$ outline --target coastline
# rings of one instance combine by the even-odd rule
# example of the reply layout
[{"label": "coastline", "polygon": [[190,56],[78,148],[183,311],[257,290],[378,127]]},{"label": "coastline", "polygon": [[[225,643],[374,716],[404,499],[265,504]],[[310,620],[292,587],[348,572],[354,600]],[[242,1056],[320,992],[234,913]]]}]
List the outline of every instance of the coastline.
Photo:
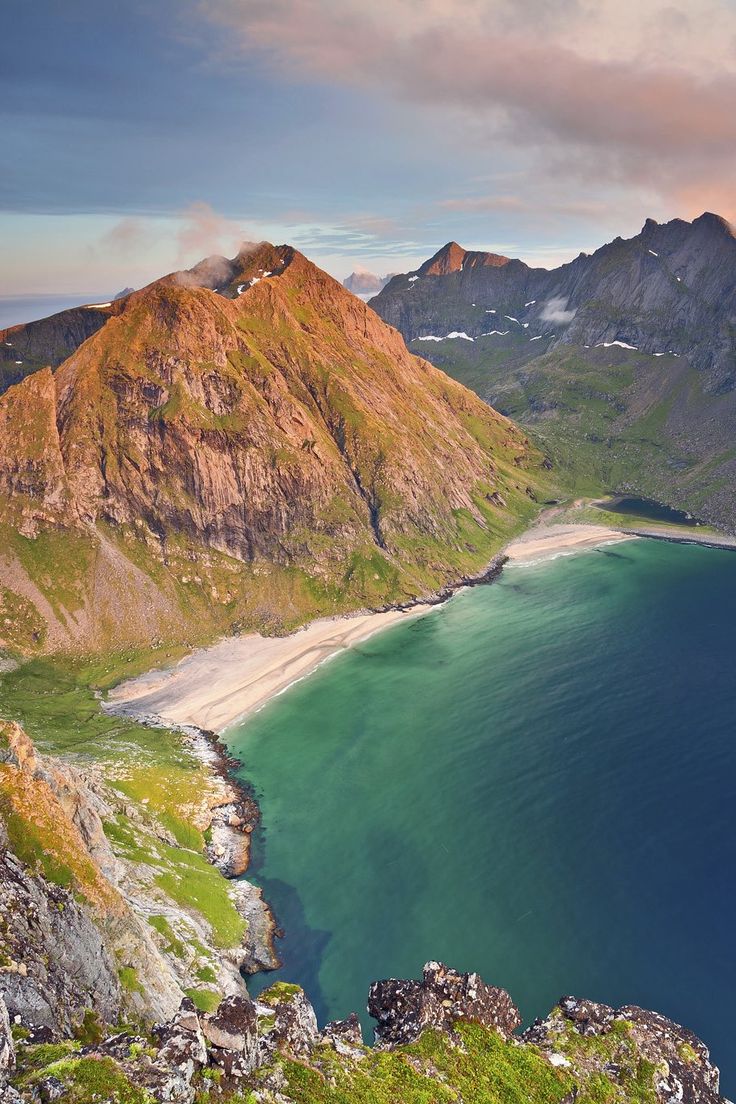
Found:
[{"label": "coastline", "polygon": [[145,725],[174,727],[182,732],[191,749],[222,783],[221,799],[211,808],[210,837],[206,855],[227,879],[238,878],[243,914],[247,916],[250,932],[244,969],[249,973],[272,970],[281,964],[274,940],[283,933],[259,887],[242,878],[250,864],[250,836],[260,823],[260,809],[247,783],[233,773],[241,761],[232,758],[222,735],[229,728],[255,712],[330,659],[388,627],[427,614],[464,588],[494,581],[507,563],[529,564],[640,538],[736,549],[736,538],[725,535],[720,539],[675,528],[621,527],[578,523],[552,522],[555,511],[543,511],[535,523],[494,557],[482,572],[447,585],[435,594],[389,608],[316,620],[286,637],[264,637],[257,633],[223,639],[211,647],[197,649],[170,668],[154,670],[123,682],[110,691],[102,706],[110,713],[128,716]]},{"label": "coastline", "polygon": [[491,582],[499,575],[507,559],[505,551],[497,554],[478,574],[463,577],[434,593],[378,610],[366,610],[334,617],[319,618],[283,637],[267,637],[257,633],[223,638],[215,644],[195,650],[171,667],[155,669],[122,682],[109,691],[102,707],[110,713],[127,716],[145,724],[172,726],[190,733],[197,730],[222,746],[219,740],[223,733],[341,652],[402,621],[427,614],[462,589]]},{"label": "coastline", "polygon": [[505,554],[510,562],[524,562],[535,561],[592,549],[605,545],[636,539],[638,535],[632,532],[625,532],[605,526],[599,526],[588,524],[546,524],[542,522],[533,526],[506,547]]},{"label": "coastline", "polygon": [[242,721],[336,655],[407,618],[422,616],[466,587],[492,582],[508,563],[530,563],[642,538],[736,550],[736,537],[706,534],[670,527],[600,525],[551,521],[556,511],[543,511],[536,522],[499,552],[482,571],[445,586],[436,593],[379,610],[318,619],[284,637],[266,637],[257,633],[225,638],[208,647],[197,649],[171,667],[153,670],[120,683],[109,692],[103,704],[106,711],[131,717],[145,724],[173,726],[190,733],[200,731],[211,743],[218,742],[226,777],[230,775],[227,753],[219,739],[227,729]]},{"label": "coastline", "polygon": [[408,607],[338,618],[320,618],[286,637],[266,637],[253,633],[238,637],[228,637],[209,647],[198,649],[168,669],[153,671],[122,683],[110,691],[104,704],[106,710],[152,724],[168,724],[187,730],[197,729],[215,739],[228,728],[260,709],[270,700],[341,652],[368,639],[383,629],[433,610],[435,604],[427,602]]}]

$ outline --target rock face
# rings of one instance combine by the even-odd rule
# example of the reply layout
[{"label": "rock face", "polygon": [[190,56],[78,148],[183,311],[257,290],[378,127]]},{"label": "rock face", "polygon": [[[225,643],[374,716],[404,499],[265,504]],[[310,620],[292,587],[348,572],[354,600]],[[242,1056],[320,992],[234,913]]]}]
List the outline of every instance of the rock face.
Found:
[{"label": "rock face", "polygon": [[304,1057],[316,1042],[319,1036],[316,1016],[313,1007],[304,993],[298,986],[278,983],[261,995],[256,1005],[257,1011],[263,1025],[263,1045],[266,1052],[285,1051],[297,1057]]},{"label": "rock face", "polygon": [[736,310],[736,240],[728,222],[707,212],[690,223],[677,219],[661,225],[648,218],[640,234],[630,240],[618,239],[549,272],[496,254],[467,251],[452,241],[413,273],[395,276],[370,304],[386,321],[400,329],[408,343],[424,334],[444,335],[454,329],[479,339],[487,330],[510,331],[525,340],[529,359],[542,351],[529,340],[542,334],[544,350],[560,344],[591,345],[621,341],[651,354],[673,349],[706,373],[713,389],[736,380],[735,349],[731,326]]},{"label": "rock face", "polygon": [[4,1087],[15,1066],[15,1048],[12,1036],[8,1009],[1,995],[0,997],[0,1094]]},{"label": "rock face", "polygon": [[[567,996],[560,999],[558,1007],[546,1020],[536,1022],[522,1034],[522,1040],[540,1047],[550,1056],[560,1058],[561,1049],[565,1049],[566,1024],[570,1024],[576,1033],[586,1038],[604,1040],[610,1048],[606,1070],[614,1081],[621,1079],[635,1054],[651,1065],[653,1088],[658,1100],[665,1104],[675,1101],[699,1103],[719,1101],[719,1072],[711,1063],[708,1049],[693,1033],[661,1015],[635,1006],[624,1006],[618,1009],[583,999]],[[585,1060],[591,1069],[595,1067],[594,1046]]]},{"label": "rock face", "polygon": [[109,307],[90,306],[69,309],[44,319],[0,330],[0,392],[41,367],[48,365],[57,367],[87,339],[103,326],[114,311]]},{"label": "rock face", "polygon": [[522,1023],[518,1010],[505,990],[486,985],[476,973],[460,974],[435,961],[425,965],[421,981],[404,981],[388,980],[374,983],[370,990],[368,1004],[369,1013],[377,1020],[376,1041],[383,1045],[397,1045],[414,1042],[426,1028],[450,1030],[458,1020],[477,1023],[496,1029],[506,1039]]},{"label": "rock face", "polygon": [[616,240],[555,270],[533,269],[519,261],[465,251],[452,242],[414,273],[395,277],[370,304],[383,318],[401,331],[411,348],[471,387],[488,402],[539,434],[551,456],[585,482],[594,480],[601,492],[613,489],[634,492],[680,508],[730,531],[736,531],[736,507],[732,490],[736,469],[732,447],[736,426],[736,238],[726,221],[708,212],[690,223],[677,219],[661,225],[649,219],[636,237]]},{"label": "rock face", "polygon": [[[107,1025],[128,1014],[143,1020],[164,1019],[179,1007],[185,990],[196,990],[204,968],[215,993],[246,994],[240,970],[268,969],[278,964],[271,947],[273,921],[259,889],[244,881],[226,888],[235,916],[245,920],[245,933],[221,947],[203,915],[181,905],[156,884],[178,858],[188,861],[192,853],[176,854],[173,837],[118,793],[63,760],[38,754],[24,730],[14,723],[0,722],[0,997],[26,1030],[49,1029],[54,1036],[68,1037],[78,1030],[88,1012]],[[104,827],[122,833],[121,855],[114,851]]]},{"label": "rock face", "polygon": [[29,874],[11,853],[0,851],[0,925],[3,929],[0,974],[0,994],[13,1015],[19,1016],[28,1027],[46,1026],[61,1034],[69,1033],[89,1008],[95,1011],[105,1023],[113,1023],[120,1013],[122,999],[117,969],[101,933],[89,915],[67,890]]},{"label": "rock face", "polygon": [[213,1013],[201,1014],[185,999],[171,1020],[154,1028],[151,1044],[135,1036],[120,1034],[72,1053],[64,1065],[43,1068],[43,1054],[21,1044],[21,1066],[32,1060],[37,1071],[25,1085],[23,1100],[35,1101],[64,1096],[77,1100],[84,1061],[111,1063],[118,1079],[116,1099],[125,1099],[125,1085],[144,1089],[154,1100],[190,1104],[206,1089],[209,1097],[223,1102],[249,1100],[263,1104],[336,1104],[347,1100],[404,1102],[525,1099],[563,1104],[576,1099],[602,1099],[621,1104],[725,1104],[718,1091],[718,1073],[699,1039],[662,1016],[629,1006],[618,1010],[569,997],[520,1036],[512,1035],[520,1019],[508,993],[485,984],[476,974],[460,974],[438,963],[427,963],[421,981],[383,981],[371,987],[370,1008],[379,1017],[379,1050],[364,1047],[356,1015],[330,1024],[319,1034],[313,1009],[300,988],[279,983],[264,992],[255,1003],[243,996],[226,998]]},{"label": "rock face", "polygon": [[[301,605],[318,602],[331,611],[416,595],[482,566],[499,547],[498,531],[516,525],[526,491],[542,478],[541,456],[515,427],[427,363],[409,354],[400,336],[357,299],[290,247],[261,245],[230,259],[210,258],[187,273],[172,274],[100,311],[101,326],[56,367],[39,370],[0,397],[0,524],[28,539],[70,533],[85,549],[56,555],[74,562],[80,593],[74,618],[53,618],[45,607],[40,611],[62,642],[103,644],[99,634],[124,602],[129,613],[119,631],[155,638],[165,632],[182,637],[188,616],[201,632],[202,618],[259,622],[259,604],[274,606],[282,619]],[[0,565],[0,582],[37,605],[35,566],[21,542]],[[499,491],[506,506],[492,505],[486,495]]]}]

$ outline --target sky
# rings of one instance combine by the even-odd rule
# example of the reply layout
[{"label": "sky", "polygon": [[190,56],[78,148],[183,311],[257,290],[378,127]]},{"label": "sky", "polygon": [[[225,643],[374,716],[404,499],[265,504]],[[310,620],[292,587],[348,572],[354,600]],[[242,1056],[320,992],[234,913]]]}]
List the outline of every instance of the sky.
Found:
[{"label": "sky", "polygon": [[340,279],[359,266],[380,273],[411,270],[449,239],[550,267],[615,237],[636,234],[646,218],[694,217],[707,209],[736,220],[736,0],[282,0],[3,0],[0,86],[0,296],[51,294],[113,294],[218,251],[233,256],[242,240],[292,243]]}]

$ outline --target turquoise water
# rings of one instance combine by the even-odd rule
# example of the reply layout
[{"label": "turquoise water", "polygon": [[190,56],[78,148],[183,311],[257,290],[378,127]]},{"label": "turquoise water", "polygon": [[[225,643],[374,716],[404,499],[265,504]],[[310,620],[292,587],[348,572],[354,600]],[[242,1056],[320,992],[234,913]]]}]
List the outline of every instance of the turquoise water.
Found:
[{"label": "turquoise water", "polygon": [[528,1022],[565,993],[654,1008],[688,1025],[706,1040],[724,1073],[724,1088],[736,1086],[736,1053],[731,1020],[736,980],[734,944],[736,740],[736,554],[700,547],[640,541],[533,565],[508,567],[497,584],[464,592],[442,608],[384,633],[330,662],[228,736],[262,804],[263,830],[255,845],[255,872],[286,931],[282,977],[304,984],[323,1019],[362,1010],[373,978],[416,975],[426,959],[436,958],[510,989]]}]

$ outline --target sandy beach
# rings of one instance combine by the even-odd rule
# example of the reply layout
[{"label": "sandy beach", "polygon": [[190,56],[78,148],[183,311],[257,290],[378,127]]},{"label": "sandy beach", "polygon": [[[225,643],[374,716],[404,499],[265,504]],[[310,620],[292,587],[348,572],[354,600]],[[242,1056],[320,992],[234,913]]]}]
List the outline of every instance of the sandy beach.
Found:
[{"label": "sandy beach", "polygon": [[[187,725],[219,733],[261,708],[268,701],[333,656],[392,625],[428,612],[437,606],[422,603],[409,609],[357,614],[349,617],[319,619],[287,637],[265,637],[256,633],[221,640],[210,647],[198,649],[168,669],[154,670],[122,683],[109,692],[105,706],[118,713],[182,726]],[[588,525],[541,525],[533,527],[507,547],[505,553],[511,561],[527,561],[633,538],[607,528]]]},{"label": "sandy beach", "polygon": [[428,604],[415,606],[410,609],[361,614],[350,617],[319,619],[287,637],[265,637],[256,633],[225,639],[210,647],[197,650],[170,668],[152,671],[121,683],[110,692],[105,704],[115,711],[142,718],[154,718],[177,725],[190,725],[219,733],[265,704],[268,700],[311,672],[327,659],[392,625],[424,614],[437,607]]},{"label": "sandy beach", "polygon": [[636,534],[627,533],[601,526],[581,524],[567,525],[547,525],[541,524],[529,529],[505,549],[505,553],[510,561],[530,561],[592,548],[607,544],[636,539]]},{"label": "sandy beach", "polygon": [[[110,692],[105,704],[109,709],[142,719],[154,719],[172,724],[194,726],[219,733],[263,706],[268,700],[307,675],[331,657],[394,624],[427,613],[437,605],[423,604],[407,609],[320,619],[286,637],[265,637],[256,633],[224,639],[210,647],[198,649],[170,668],[150,672],[120,684]],[[503,552],[510,562],[527,563],[648,536],[699,541],[696,533],[626,531],[590,524],[557,524],[542,520],[509,544]],[[736,541],[724,536],[724,546],[733,547]],[[712,539],[699,538],[704,543],[712,543]]]}]

